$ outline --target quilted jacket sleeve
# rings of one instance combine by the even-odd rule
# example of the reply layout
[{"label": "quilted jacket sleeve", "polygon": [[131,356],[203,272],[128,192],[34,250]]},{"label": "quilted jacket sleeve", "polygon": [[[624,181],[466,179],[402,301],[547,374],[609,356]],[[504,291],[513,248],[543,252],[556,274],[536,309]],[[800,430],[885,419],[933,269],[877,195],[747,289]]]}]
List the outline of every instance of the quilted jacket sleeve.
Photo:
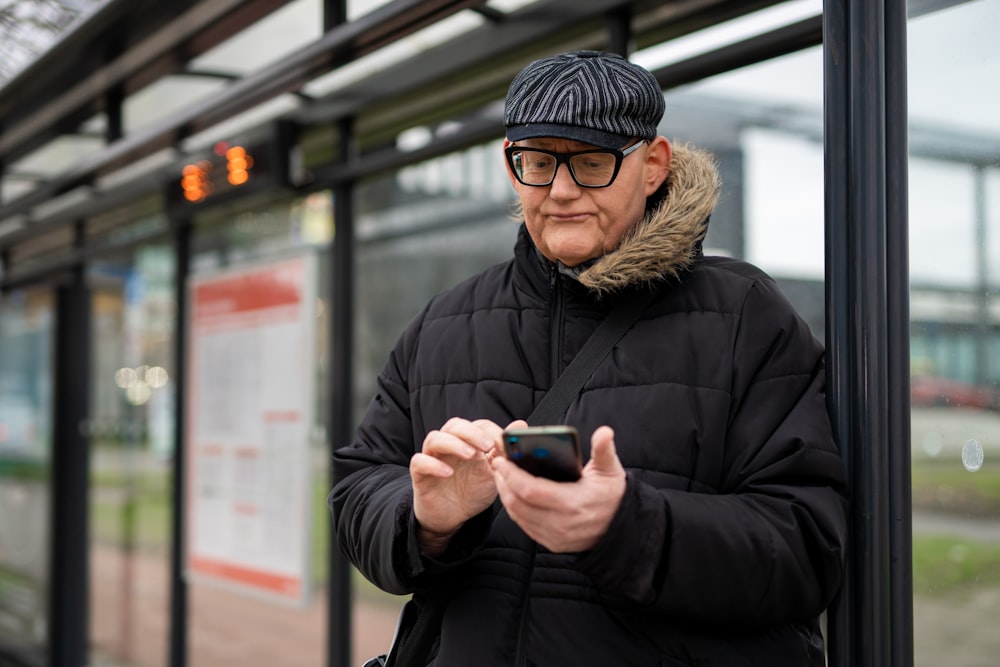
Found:
[{"label": "quilted jacket sleeve", "polygon": [[365,577],[387,592],[398,594],[412,593],[431,586],[438,575],[467,560],[485,540],[492,518],[489,512],[470,520],[453,538],[446,553],[438,560],[422,558],[417,543],[412,492],[409,474],[409,459],[421,447],[410,417],[406,367],[420,330],[422,317],[418,317],[400,337],[377,381],[377,390],[362,420],[353,443],[336,451],[333,458],[333,487],[328,500],[340,549]]},{"label": "quilted jacket sleeve", "polygon": [[748,627],[775,625],[816,617],[828,604],[842,581],[847,502],[843,463],[835,442],[826,405],[821,347],[770,280],[756,280],[746,294],[733,349],[734,369],[722,477],[717,494],[655,488],[630,477],[624,500],[606,536],[596,549],[580,556],[579,564],[604,591],[616,591],[625,605],[658,611],[690,620]]}]

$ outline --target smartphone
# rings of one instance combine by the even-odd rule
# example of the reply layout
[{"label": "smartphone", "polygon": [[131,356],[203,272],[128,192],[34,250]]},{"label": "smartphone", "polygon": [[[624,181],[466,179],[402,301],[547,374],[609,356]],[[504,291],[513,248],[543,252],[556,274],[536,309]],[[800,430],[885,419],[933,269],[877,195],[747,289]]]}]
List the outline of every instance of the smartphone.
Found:
[{"label": "smartphone", "polygon": [[506,453],[509,459],[529,473],[556,481],[575,481],[580,478],[582,466],[578,432],[574,427],[566,425],[536,426],[504,430],[503,440]]}]

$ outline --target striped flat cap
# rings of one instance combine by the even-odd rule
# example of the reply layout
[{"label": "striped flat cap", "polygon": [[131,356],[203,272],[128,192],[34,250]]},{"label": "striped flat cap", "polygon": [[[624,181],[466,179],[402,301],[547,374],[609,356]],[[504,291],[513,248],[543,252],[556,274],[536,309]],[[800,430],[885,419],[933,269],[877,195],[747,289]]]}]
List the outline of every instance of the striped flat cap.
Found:
[{"label": "striped flat cap", "polygon": [[505,124],[510,141],[541,137],[554,137],[574,140],[606,148],[620,148],[635,138],[654,139],[665,108],[663,94],[654,76],[645,69],[616,54],[596,51],[576,51],[533,61],[513,78],[505,102]]}]

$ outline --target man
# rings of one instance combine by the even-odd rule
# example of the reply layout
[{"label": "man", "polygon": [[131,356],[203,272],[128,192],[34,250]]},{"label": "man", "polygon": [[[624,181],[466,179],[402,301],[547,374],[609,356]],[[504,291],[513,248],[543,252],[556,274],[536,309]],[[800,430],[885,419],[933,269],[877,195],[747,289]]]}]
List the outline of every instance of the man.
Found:
[{"label": "man", "polygon": [[[822,348],[767,275],[742,261],[702,256],[701,247],[720,184],[710,156],[689,147],[674,147],[656,131],[665,108],[662,94],[652,74],[611,53],[577,52],[534,61],[513,80],[506,100],[504,153],[524,220],[512,258],[433,298],[402,335],[389,358],[354,443],[335,452],[331,503],[340,547],[365,576],[386,591],[446,604],[434,666],[505,665],[824,665],[818,618],[840,585],[846,520],[844,472],[826,410]],[[502,456],[502,428],[519,426],[617,301],[654,289],[655,298],[589,379],[564,416],[591,445],[580,481],[559,483],[531,475]]]}]

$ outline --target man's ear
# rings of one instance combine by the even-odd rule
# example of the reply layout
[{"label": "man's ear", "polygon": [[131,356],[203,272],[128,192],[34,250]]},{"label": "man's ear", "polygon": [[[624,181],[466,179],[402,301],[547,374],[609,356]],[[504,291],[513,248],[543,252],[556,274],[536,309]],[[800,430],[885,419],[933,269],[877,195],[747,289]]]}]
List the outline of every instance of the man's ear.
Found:
[{"label": "man's ear", "polygon": [[[505,154],[502,157],[504,166],[509,179],[516,190],[518,183],[514,175],[511,170]],[[513,143],[509,139],[505,138],[503,142],[502,152]]]},{"label": "man's ear", "polygon": [[650,196],[659,188],[669,175],[671,166],[672,154],[672,149],[669,141],[664,136],[656,136],[650,143],[646,151],[645,170],[645,196]]}]

